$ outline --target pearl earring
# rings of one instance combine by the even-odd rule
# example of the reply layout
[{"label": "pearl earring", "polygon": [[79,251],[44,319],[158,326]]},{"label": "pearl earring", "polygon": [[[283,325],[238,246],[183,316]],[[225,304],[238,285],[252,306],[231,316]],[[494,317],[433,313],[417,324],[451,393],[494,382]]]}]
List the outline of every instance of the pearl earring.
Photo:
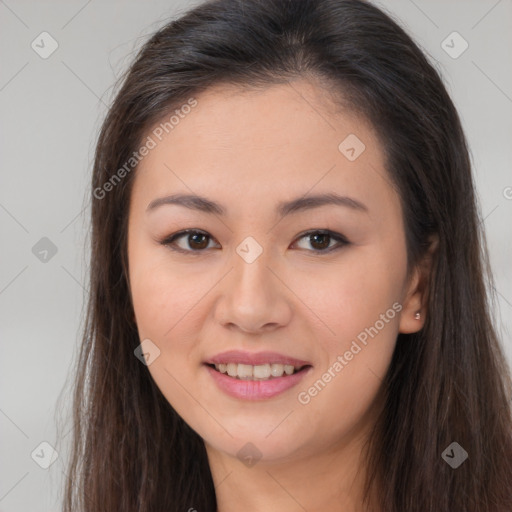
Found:
[{"label": "pearl earring", "polygon": [[418,312],[416,312],[414,316],[416,320],[419,320],[421,316],[421,314],[418,310]]}]

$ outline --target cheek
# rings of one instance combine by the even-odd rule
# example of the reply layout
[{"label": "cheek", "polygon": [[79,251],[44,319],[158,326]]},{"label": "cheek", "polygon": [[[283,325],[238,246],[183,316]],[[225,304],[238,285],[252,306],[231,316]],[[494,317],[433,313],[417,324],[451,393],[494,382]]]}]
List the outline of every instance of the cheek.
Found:
[{"label": "cheek", "polygon": [[386,248],[373,246],[345,253],[338,261],[315,267],[314,273],[306,269],[298,274],[294,271],[286,279],[305,305],[309,306],[314,314],[311,318],[318,326],[318,334],[323,334],[319,339],[325,340],[330,352],[341,349],[347,341],[356,337],[359,333],[372,326],[388,311],[386,326],[390,324],[398,327],[398,316],[392,306],[401,299],[401,292],[405,275],[405,260],[401,254],[393,253]]},{"label": "cheek", "polygon": [[148,367],[151,376],[170,404],[181,413],[194,408],[194,404],[183,390],[183,383],[187,383],[188,388],[198,366],[197,342],[198,308],[193,306],[199,302],[199,295],[204,295],[207,285],[198,284],[199,275],[195,278],[175,265],[170,265],[165,253],[157,248],[145,248],[138,246],[130,253],[130,278],[135,316],[140,339],[150,339],[160,350],[159,355]]},{"label": "cheek", "polygon": [[332,415],[337,417],[336,426],[357,421],[370,406],[377,393],[391,361],[399,326],[401,290],[405,273],[405,259],[401,253],[391,251],[385,247],[381,249],[374,247],[349,254],[338,265],[315,272],[315,279],[302,280],[302,297],[305,303],[314,305],[314,311],[322,321],[322,327],[318,327],[318,341],[322,362],[314,376],[299,390],[304,393],[298,402],[305,406],[307,414],[322,416],[321,410],[332,407]]},{"label": "cheek", "polygon": [[358,431],[371,411],[391,362],[398,332],[398,323],[401,306],[396,299],[394,287],[360,276],[361,280],[350,285],[348,280],[332,286],[329,300],[318,306],[319,315],[326,319],[335,335],[318,337],[321,363],[308,381],[297,390],[297,400],[302,411],[301,417],[305,423],[311,422],[311,428],[328,433],[325,442],[341,438],[351,431]]},{"label": "cheek", "polygon": [[170,264],[170,260],[165,251],[160,248],[150,247],[144,248],[142,244],[138,247],[134,247],[130,254],[130,280],[133,302],[137,325],[142,336],[160,339],[187,314],[188,310],[193,315],[193,304],[197,303],[202,290],[206,289],[205,278],[195,273],[188,272],[178,266]]},{"label": "cheek", "polygon": [[137,325],[142,337],[159,337],[159,333],[173,320],[170,317],[177,313],[180,306],[179,302],[175,299],[166,273],[157,269],[151,269],[147,267],[143,269],[139,268],[135,268],[131,276],[131,280],[132,296]]},{"label": "cheek", "polygon": [[207,272],[203,265],[187,264],[178,264],[170,258],[166,251],[159,248],[138,246],[131,255],[130,266],[130,277],[136,324],[140,340],[149,339],[159,348],[159,356],[148,368],[156,383],[171,404],[179,411],[194,408],[194,403],[190,402],[179,383],[192,387],[201,368],[201,360],[200,331],[208,313],[207,295],[219,278],[212,272]]},{"label": "cheek", "polygon": [[[391,361],[398,333],[402,284],[405,277],[405,258],[402,253],[384,248],[377,252],[373,246],[372,250],[358,252],[357,257],[347,258],[336,271],[329,270],[330,280],[325,276],[316,279],[316,283],[324,283],[323,293],[311,294],[307,300],[315,306],[315,311],[335,334],[318,338],[322,350],[327,357],[312,380],[300,389],[303,393],[299,400],[309,417],[319,416],[321,422],[327,422],[324,428],[347,429],[356,424],[370,407],[378,392]],[[328,407],[332,414],[327,419],[321,412]]]}]

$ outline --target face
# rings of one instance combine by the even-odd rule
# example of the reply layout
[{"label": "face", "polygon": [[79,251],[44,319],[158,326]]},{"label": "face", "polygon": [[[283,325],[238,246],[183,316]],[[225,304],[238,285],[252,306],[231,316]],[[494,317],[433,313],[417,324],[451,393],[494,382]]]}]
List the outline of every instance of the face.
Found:
[{"label": "face", "polygon": [[[157,127],[147,134],[157,143],[137,167],[130,205],[128,233],[129,278],[138,332],[152,356],[148,369],[160,390],[180,416],[205,440],[208,449],[237,457],[239,449],[254,450],[263,461],[292,460],[346,443],[364,430],[378,402],[378,392],[391,360],[397,334],[421,328],[410,318],[417,301],[415,279],[407,280],[406,246],[400,200],[384,169],[384,155],[372,127],[355,114],[336,112],[323,90],[311,82],[299,81],[258,91],[241,91],[218,86],[196,97],[197,104],[166,133]],[[181,204],[162,198],[179,195],[198,195],[205,201],[189,200]]]}]

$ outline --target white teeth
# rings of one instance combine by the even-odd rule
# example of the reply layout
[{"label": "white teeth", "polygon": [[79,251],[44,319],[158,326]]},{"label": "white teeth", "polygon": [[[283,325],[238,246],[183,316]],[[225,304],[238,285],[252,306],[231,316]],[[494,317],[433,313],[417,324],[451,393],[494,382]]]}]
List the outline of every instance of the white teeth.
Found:
[{"label": "white teeth", "polygon": [[265,364],[263,365],[257,365],[253,367],[253,376],[256,378],[263,379],[267,379],[270,377],[271,373],[271,369],[270,364]]},{"label": "white teeth", "polygon": [[292,375],[296,370],[293,365],[286,365],[273,363],[271,364],[253,365],[230,363],[225,364],[215,364],[215,368],[221,373],[226,373],[231,377],[236,377],[245,380],[266,380],[283,376],[283,374]]},{"label": "white teeth", "polygon": [[238,364],[237,371],[238,377],[243,378],[253,377],[253,367],[250,365],[242,364]]},{"label": "white teeth", "polygon": [[284,365],[284,372],[290,375],[294,372],[294,367],[291,365]]}]

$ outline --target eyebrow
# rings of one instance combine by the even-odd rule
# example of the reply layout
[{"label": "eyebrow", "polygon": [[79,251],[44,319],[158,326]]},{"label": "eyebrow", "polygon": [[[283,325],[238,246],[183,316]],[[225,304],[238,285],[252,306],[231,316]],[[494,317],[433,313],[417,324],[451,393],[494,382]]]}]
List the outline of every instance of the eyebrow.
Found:
[{"label": "eyebrow", "polygon": [[[304,211],[320,207],[326,205],[335,205],[349,208],[358,211],[368,213],[368,209],[364,204],[357,200],[346,196],[342,196],[335,193],[326,193],[301,197],[288,201],[279,202],[276,208],[276,213],[283,217],[300,211]],[[177,205],[209,214],[213,214],[223,216],[227,215],[227,211],[222,205],[204,197],[192,194],[175,194],[169,196],[158,198],[150,202],[146,210],[150,212],[163,205]]]}]

